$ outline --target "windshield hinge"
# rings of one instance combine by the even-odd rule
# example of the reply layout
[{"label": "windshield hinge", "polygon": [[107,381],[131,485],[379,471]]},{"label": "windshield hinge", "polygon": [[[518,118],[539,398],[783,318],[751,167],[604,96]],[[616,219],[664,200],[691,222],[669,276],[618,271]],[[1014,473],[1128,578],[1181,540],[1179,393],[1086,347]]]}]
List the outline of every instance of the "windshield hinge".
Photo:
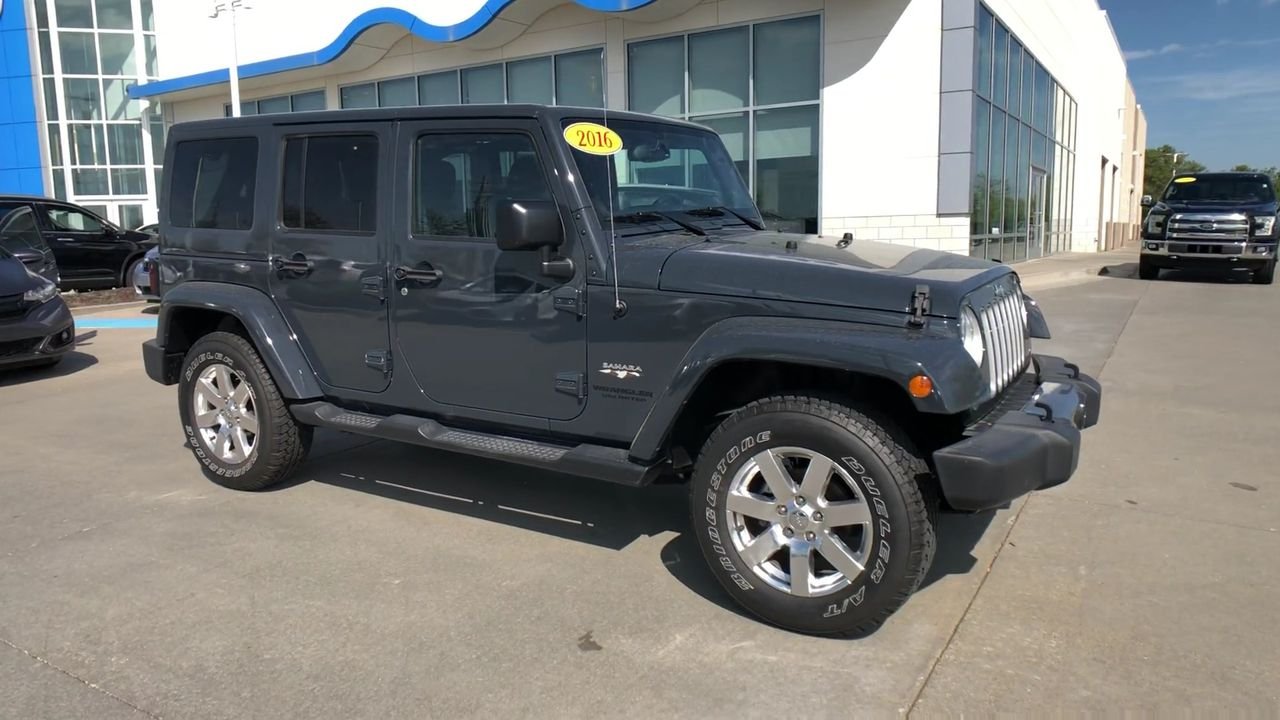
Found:
[{"label": "windshield hinge", "polygon": [[554,310],[571,313],[579,317],[584,317],[586,313],[586,293],[574,287],[565,286],[558,289],[552,293]]},{"label": "windshield hinge", "polygon": [[931,311],[930,287],[927,285],[917,285],[913,294],[910,308],[911,316],[909,320],[910,325],[922,328],[925,324],[925,316]]}]

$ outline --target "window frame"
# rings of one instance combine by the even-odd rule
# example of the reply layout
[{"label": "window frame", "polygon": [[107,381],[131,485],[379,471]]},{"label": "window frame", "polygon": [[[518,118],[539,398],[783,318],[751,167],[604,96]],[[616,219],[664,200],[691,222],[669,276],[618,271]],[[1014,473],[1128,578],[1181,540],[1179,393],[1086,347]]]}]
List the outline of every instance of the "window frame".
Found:
[{"label": "window frame", "polygon": [[[446,235],[417,232],[416,220],[419,206],[419,144],[422,138],[429,135],[451,137],[487,135],[523,136],[528,139],[537,158],[548,192],[550,202],[556,203],[558,213],[562,204],[553,176],[549,172],[549,165],[555,166],[555,159],[551,156],[549,148],[539,141],[541,134],[532,127],[513,128],[507,124],[490,128],[483,125],[464,129],[457,127],[425,124],[403,131],[408,137],[411,150],[408,187],[411,202],[407,203],[409,238],[416,240],[447,241],[490,244],[496,246],[497,238],[469,235]],[[570,239],[566,233],[565,246],[569,244]],[[560,213],[563,226],[563,213]]]},{"label": "window frame", "polygon": [[[623,100],[627,110],[633,110],[630,106],[631,74],[629,48],[634,44],[674,38],[682,38],[683,81],[681,111],[670,118],[701,124],[696,118],[718,118],[730,115],[745,115],[747,120],[745,147],[749,175],[743,178],[754,204],[759,205],[757,194],[757,140],[756,111],[814,106],[818,107],[817,178],[817,218],[818,232],[822,231],[823,211],[823,192],[824,146],[826,140],[823,109],[825,105],[825,64],[820,53],[818,67],[818,96],[812,100],[770,104],[757,104],[755,67],[756,39],[755,26],[806,18],[817,18],[819,44],[826,36],[825,11],[807,10],[699,28],[626,38],[622,55],[624,87]],[[692,84],[689,66],[690,52],[689,36],[726,30],[738,27],[747,27],[747,70],[748,92],[747,102],[744,107],[714,112],[694,113],[690,111]]]},{"label": "window frame", "polygon": [[342,84],[338,86],[338,109],[355,109],[342,106],[342,90],[351,88],[373,86],[376,104],[369,109],[382,107],[377,91],[379,83],[409,78],[413,78],[415,82],[416,104],[402,107],[435,107],[439,105],[422,105],[421,86],[418,80],[422,77],[453,73],[454,82],[458,104],[465,105],[462,75],[464,71],[487,67],[498,67],[501,71],[503,86],[503,104],[510,104],[510,92],[508,80],[508,64],[543,59],[550,59],[551,73],[552,106],[558,106],[557,80],[559,69],[555,58],[591,51],[599,51],[602,84],[601,91],[602,109],[609,106],[607,45],[597,43],[563,49],[550,53],[542,53],[430,70],[378,78],[373,80]]},{"label": "window frame", "polygon": [[[379,232],[378,226],[382,223],[381,213],[384,201],[375,185],[375,226],[373,230],[321,229],[291,227],[285,224],[283,217],[285,196],[284,189],[285,163],[288,141],[292,139],[309,139],[317,137],[368,137],[377,141],[376,156],[377,166],[375,176],[380,184],[383,180],[383,163],[388,139],[385,133],[374,127],[366,127],[361,129],[328,130],[290,134],[288,128],[283,128],[276,141],[278,158],[275,170],[276,205],[273,219],[277,233],[288,235],[315,235],[353,237],[376,237]],[[305,198],[306,156],[304,152],[301,174]]]}]

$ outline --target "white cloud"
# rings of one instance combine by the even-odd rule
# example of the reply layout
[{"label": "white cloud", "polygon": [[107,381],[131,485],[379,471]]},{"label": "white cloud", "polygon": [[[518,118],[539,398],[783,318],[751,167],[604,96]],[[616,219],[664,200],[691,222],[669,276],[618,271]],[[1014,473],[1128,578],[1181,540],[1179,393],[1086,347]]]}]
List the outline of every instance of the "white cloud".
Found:
[{"label": "white cloud", "polygon": [[1257,72],[1249,67],[1226,71],[1189,73],[1153,78],[1152,82],[1162,93],[1176,99],[1203,101],[1217,101],[1280,96],[1280,75]]},{"label": "white cloud", "polygon": [[[1211,43],[1188,45],[1173,43],[1154,49],[1144,49],[1124,52],[1125,59],[1129,61],[1136,61],[1161,56],[1186,52],[1194,52],[1206,54],[1215,49],[1236,49],[1267,46],[1280,44],[1280,37],[1274,38],[1248,40],[1226,39]],[[1280,0],[1264,0],[1271,4],[1280,4]]]}]

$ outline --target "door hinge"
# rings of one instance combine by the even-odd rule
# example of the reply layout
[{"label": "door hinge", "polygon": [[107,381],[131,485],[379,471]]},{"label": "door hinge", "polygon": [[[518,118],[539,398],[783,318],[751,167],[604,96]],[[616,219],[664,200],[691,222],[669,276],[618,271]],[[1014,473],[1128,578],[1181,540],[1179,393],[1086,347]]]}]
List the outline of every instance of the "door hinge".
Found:
[{"label": "door hinge", "polygon": [[391,373],[392,367],[392,356],[390,351],[385,350],[366,351],[365,358],[365,364],[370,368],[381,371],[386,375]]},{"label": "door hinge", "polygon": [[385,289],[385,278],[381,275],[373,275],[361,278],[361,290],[362,294],[369,295],[381,300],[386,300]]},{"label": "door hinge", "polygon": [[557,373],[555,380],[555,391],[565,393],[574,396],[581,400],[587,397],[586,377],[583,373],[575,372],[569,372],[567,373]]},{"label": "door hinge", "polygon": [[922,327],[925,325],[925,316],[931,311],[930,287],[927,285],[917,285],[912,296],[910,312],[911,316],[908,323],[913,326]]},{"label": "door hinge", "polygon": [[586,312],[585,292],[573,287],[566,286],[557,289],[552,293],[553,305],[556,310],[573,313],[578,317],[584,317]]}]

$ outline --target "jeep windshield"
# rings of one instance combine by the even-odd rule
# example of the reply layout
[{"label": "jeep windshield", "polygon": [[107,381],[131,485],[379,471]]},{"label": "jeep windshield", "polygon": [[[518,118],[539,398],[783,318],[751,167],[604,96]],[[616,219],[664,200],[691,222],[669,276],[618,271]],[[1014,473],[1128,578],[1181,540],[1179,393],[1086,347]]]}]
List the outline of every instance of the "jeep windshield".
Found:
[{"label": "jeep windshield", "polygon": [[[705,234],[708,229],[731,225],[761,229],[763,223],[739,171],[718,135],[710,131],[653,121],[609,120],[606,125],[621,138],[623,149],[611,155],[596,155],[580,152],[573,153],[583,182],[602,225],[608,228],[611,219],[619,236],[625,236],[682,229],[695,234]],[[565,127],[572,125],[576,120],[565,120]]]},{"label": "jeep windshield", "polygon": [[1278,198],[1270,181],[1263,176],[1235,175],[1198,175],[1176,179],[1166,190],[1163,200],[1170,203],[1273,203]]}]

